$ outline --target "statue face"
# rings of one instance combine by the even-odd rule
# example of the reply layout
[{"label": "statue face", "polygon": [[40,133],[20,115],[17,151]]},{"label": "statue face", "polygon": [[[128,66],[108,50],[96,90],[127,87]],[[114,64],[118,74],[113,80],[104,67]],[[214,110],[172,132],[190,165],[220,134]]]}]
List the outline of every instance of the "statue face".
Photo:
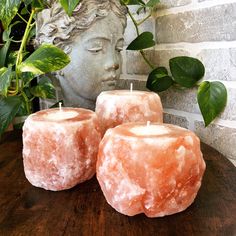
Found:
[{"label": "statue face", "polygon": [[116,82],[120,75],[122,61],[120,51],[122,50],[124,41],[123,36],[123,27],[118,17],[111,11],[108,16],[95,22],[90,28],[73,38],[72,49],[70,55],[71,61],[69,65],[63,69],[64,75],[64,79],[66,83],[62,83],[62,90],[64,86],[70,86],[71,88],[77,95],[86,99],[95,101],[97,96],[99,95],[101,91],[115,89]]}]

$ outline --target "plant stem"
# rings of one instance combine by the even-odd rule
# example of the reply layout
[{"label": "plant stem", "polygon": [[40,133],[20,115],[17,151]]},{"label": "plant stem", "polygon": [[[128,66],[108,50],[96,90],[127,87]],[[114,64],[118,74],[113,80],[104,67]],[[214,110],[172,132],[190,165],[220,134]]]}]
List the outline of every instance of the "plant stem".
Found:
[{"label": "plant stem", "polygon": [[[35,15],[35,11],[36,10],[32,9],[29,19],[27,23],[26,27],[22,40],[20,47],[20,48],[17,54],[16,65],[16,91],[14,95],[18,95],[17,94],[19,91],[19,68],[18,68],[22,61],[23,57],[23,50],[25,47],[27,41],[31,26],[31,23],[33,19],[34,13]],[[22,90],[21,88],[21,92],[23,92]]]},{"label": "plant stem", "polygon": [[25,101],[26,106],[27,114],[30,114],[31,113],[31,109],[30,102],[24,91],[21,91],[21,93]]},{"label": "plant stem", "polygon": [[[129,10],[128,8],[128,14],[130,17],[134,25],[136,30],[137,36],[141,35],[140,34],[137,21],[135,20],[133,16]],[[148,59],[145,54],[143,50],[140,50],[140,52],[144,60],[149,66],[151,69],[154,69],[155,67]],[[150,17],[149,15],[148,19]]]},{"label": "plant stem", "polygon": [[138,22],[137,23],[138,26],[145,22],[149,17],[150,19],[151,13],[149,13],[145,18]]},{"label": "plant stem", "polygon": [[27,20],[25,20],[17,11],[17,15],[27,24],[28,23]]}]

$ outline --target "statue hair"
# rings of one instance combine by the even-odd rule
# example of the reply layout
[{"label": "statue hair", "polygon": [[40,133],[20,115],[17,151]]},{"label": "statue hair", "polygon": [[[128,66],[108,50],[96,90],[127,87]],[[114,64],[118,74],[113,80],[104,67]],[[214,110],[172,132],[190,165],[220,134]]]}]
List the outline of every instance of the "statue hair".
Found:
[{"label": "statue hair", "polygon": [[121,5],[119,0],[82,0],[73,12],[70,18],[58,2],[53,1],[51,7],[40,12],[37,18],[37,26],[35,44],[37,46],[43,43],[50,43],[55,45],[63,49],[66,53],[70,53],[71,49],[70,44],[72,41],[73,36],[84,31],[90,27],[94,22],[107,16],[109,13],[111,11],[120,18],[124,30],[126,26],[126,16],[127,10],[125,6]]}]

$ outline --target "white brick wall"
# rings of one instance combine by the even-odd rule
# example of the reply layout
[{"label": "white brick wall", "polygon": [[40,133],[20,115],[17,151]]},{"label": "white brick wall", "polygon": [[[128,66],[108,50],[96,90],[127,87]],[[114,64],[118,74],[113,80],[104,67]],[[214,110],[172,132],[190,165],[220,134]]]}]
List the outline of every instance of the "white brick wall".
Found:
[{"label": "white brick wall", "polygon": [[[208,128],[204,128],[203,120],[197,104],[196,93],[195,89],[181,91],[173,89],[160,93],[165,111],[165,122],[176,124],[190,129],[196,132],[202,141],[210,145],[222,153],[229,158],[236,160],[236,151],[235,147],[236,143],[236,0],[175,0],[161,0],[161,6],[156,12],[154,17],[144,24],[141,31],[152,30],[158,43],[153,49],[148,49],[146,52],[147,57],[157,66],[162,65],[168,67],[168,62],[170,58],[177,56],[185,55],[199,58],[204,64],[206,68],[205,80],[218,80],[224,83],[228,91],[228,102],[224,112]],[[127,51],[122,54],[124,59],[123,72],[118,88],[128,88],[131,81],[134,83],[134,89],[145,89],[145,81],[150,70],[138,52]],[[125,35],[126,39],[126,46],[136,35],[131,20],[129,19]],[[131,11],[135,13],[135,7],[130,7]],[[142,19],[142,15],[137,17]]]}]

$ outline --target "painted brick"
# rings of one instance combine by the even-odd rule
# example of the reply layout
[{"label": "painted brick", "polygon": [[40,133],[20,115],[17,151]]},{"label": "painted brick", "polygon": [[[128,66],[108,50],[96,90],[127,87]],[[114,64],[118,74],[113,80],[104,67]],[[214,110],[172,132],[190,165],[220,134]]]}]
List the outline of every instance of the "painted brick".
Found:
[{"label": "painted brick", "polygon": [[228,93],[228,98],[226,107],[224,111],[219,117],[220,118],[225,120],[229,120],[236,121],[236,89],[227,89]]},{"label": "painted brick", "polygon": [[192,2],[190,1],[192,0],[161,0],[161,2],[157,7],[157,9],[164,9],[174,7],[178,7],[186,5]]},{"label": "painted brick", "polygon": [[236,40],[236,30],[232,30],[236,28],[236,3],[227,4],[201,9],[176,14],[172,14],[156,18],[156,38],[159,43],[191,42],[213,41],[226,40],[224,41]]},{"label": "painted brick", "polygon": [[236,48],[233,48],[229,49],[205,49],[200,52],[197,56],[203,63],[206,69],[205,78],[207,80],[217,80],[232,81],[236,81]]},{"label": "painted brick", "polygon": [[131,79],[119,79],[117,84],[116,89],[124,89],[129,90],[130,88],[130,84],[133,83],[133,88],[134,90],[138,90],[149,91],[146,87],[146,81],[143,81]]},{"label": "painted brick", "polygon": [[180,110],[193,113],[197,111],[198,109],[197,98],[197,94],[196,89],[192,89],[182,90],[174,88],[171,88],[166,91],[159,93],[160,96],[162,101],[163,107],[166,108]]},{"label": "painted brick", "polygon": [[184,128],[188,128],[189,124],[188,120],[184,117],[171,114],[165,113],[164,114],[164,123],[167,123],[176,125],[180,126]]},{"label": "painted brick", "polygon": [[[130,20],[128,20],[127,23],[127,25],[124,36],[125,40],[125,45],[129,45],[137,36],[137,35],[133,22]],[[139,26],[140,33],[144,32],[145,31],[153,32],[153,27],[154,29],[153,22],[151,19],[144,22],[144,23]]]},{"label": "painted brick", "polygon": [[217,150],[223,154],[228,158],[235,159],[236,161],[236,151],[235,147],[236,141],[236,127],[232,128],[230,128],[219,125],[214,124],[210,125],[206,128],[204,126],[203,122],[197,121],[195,121],[195,131],[202,141],[213,147]]},{"label": "painted brick", "polygon": [[[172,49],[174,50],[145,50],[145,53],[148,59],[156,66],[163,66],[167,68],[168,70],[169,64],[169,59],[178,56],[189,56],[189,52],[185,50],[178,50]],[[127,70],[127,74],[149,74],[151,71],[150,67],[149,67],[143,59],[140,53],[136,51],[127,51],[126,54],[126,58],[127,62],[126,66]]]}]

